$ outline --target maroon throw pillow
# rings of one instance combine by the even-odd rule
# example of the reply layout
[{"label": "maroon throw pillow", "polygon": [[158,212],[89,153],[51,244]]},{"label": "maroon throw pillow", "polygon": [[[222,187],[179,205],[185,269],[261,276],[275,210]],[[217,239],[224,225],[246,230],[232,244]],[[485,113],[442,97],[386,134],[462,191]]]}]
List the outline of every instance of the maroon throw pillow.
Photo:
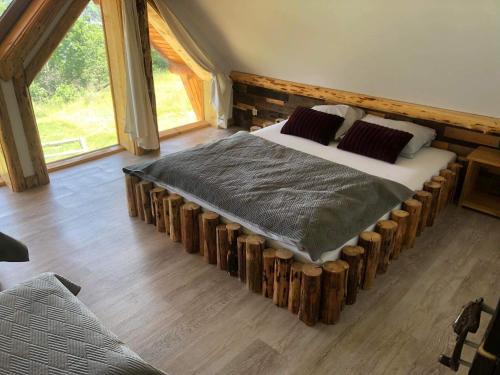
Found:
[{"label": "maroon throw pillow", "polygon": [[306,138],[324,145],[328,145],[333,138],[337,130],[342,124],[344,120],[342,117],[318,111],[304,107],[297,107],[293,113],[282,128],[280,133]]},{"label": "maroon throw pillow", "polygon": [[384,161],[394,164],[399,154],[413,136],[413,134],[406,132],[358,120],[353,125],[348,131],[337,147],[339,149],[359,154]]}]

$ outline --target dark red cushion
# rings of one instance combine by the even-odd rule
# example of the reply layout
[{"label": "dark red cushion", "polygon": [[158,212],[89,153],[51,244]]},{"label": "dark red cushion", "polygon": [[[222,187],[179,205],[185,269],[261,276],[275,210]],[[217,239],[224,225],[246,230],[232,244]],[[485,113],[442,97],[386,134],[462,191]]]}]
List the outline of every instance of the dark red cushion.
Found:
[{"label": "dark red cushion", "polygon": [[399,154],[413,136],[413,134],[406,132],[358,120],[353,125],[348,131],[336,148],[381,160],[394,164]]},{"label": "dark red cushion", "polygon": [[306,138],[324,145],[328,145],[333,138],[336,132],[345,119],[339,116],[326,113],[303,107],[297,107],[286,123],[281,129],[281,133]]}]

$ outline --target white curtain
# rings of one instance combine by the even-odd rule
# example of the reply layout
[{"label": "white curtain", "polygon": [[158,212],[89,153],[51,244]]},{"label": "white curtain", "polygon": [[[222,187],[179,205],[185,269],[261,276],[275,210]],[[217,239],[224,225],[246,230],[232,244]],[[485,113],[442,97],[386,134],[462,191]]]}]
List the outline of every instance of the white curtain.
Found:
[{"label": "white curtain", "polygon": [[127,102],[125,132],[131,135],[132,138],[141,148],[154,150],[159,148],[159,144],[157,128],[155,122],[147,84],[138,20],[137,7],[136,0],[126,0],[122,2],[122,11],[125,51],[125,56],[127,79]]},{"label": "white curtain", "polygon": [[161,15],[177,40],[186,52],[198,66],[211,74],[211,95],[210,102],[214,108],[217,116],[217,127],[227,128],[227,123],[231,113],[230,108],[232,93],[232,81],[227,73],[220,70],[213,61],[200,47],[175,15],[170,9],[165,0],[153,0]]}]

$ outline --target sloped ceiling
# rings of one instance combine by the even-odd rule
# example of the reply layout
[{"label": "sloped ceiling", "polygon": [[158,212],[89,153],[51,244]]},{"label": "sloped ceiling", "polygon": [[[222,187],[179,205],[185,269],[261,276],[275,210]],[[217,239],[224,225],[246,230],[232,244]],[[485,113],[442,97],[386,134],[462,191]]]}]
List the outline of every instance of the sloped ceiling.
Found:
[{"label": "sloped ceiling", "polygon": [[474,2],[467,0],[377,0],[251,0],[162,0],[167,2],[194,36],[203,41],[204,47],[218,56],[220,63],[230,69],[329,87],[484,115],[500,117],[500,44],[497,39],[500,34],[500,2],[493,0]]}]

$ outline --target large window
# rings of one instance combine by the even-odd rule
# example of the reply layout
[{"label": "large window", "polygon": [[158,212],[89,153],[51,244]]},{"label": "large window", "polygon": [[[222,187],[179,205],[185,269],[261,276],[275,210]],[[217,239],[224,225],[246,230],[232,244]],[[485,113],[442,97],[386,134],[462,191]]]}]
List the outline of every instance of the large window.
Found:
[{"label": "large window", "polygon": [[30,87],[34,110],[43,147],[46,162],[52,162],[116,144],[117,139],[113,105],[110,87],[106,52],[100,8],[91,0],[87,6],[33,82]]},{"label": "large window", "polygon": [[191,123],[197,121],[196,115],[186,93],[182,80],[179,75],[169,72],[168,67],[168,61],[162,57],[158,51],[152,46],[151,50],[152,56],[154,81],[159,132]]},{"label": "large window", "polygon": [[0,17],[2,16],[5,11],[13,1],[14,0],[0,0]]}]

